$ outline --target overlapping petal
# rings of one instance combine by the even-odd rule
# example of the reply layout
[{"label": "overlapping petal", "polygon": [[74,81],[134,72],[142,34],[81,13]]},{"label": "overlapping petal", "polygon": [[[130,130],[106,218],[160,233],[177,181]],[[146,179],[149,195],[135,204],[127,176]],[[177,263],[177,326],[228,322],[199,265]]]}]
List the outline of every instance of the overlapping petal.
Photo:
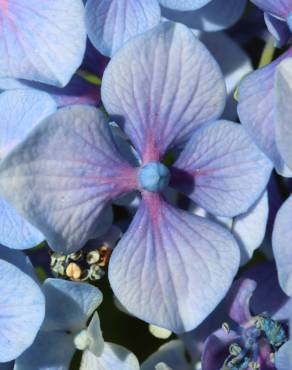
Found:
[{"label": "overlapping petal", "polygon": [[206,31],[219,31],[233,25],[242,15],[246,6],[246,0],[213,0],[208,2],[205,1],[206,5],[194,11],[180,11],[164,8],[162,10],[162,15],[167,18],[174,21],[183,23],[184,24],[191,28]]},{"label": "overlapping petal", "polygon": [[290,340],[282,346],[276,354],[275,359],[276,370],[290,370],[292,366],[292,356],[291,352],[292,346],[292,341]]},{"label": "overlapping petal", "polygon": [[238,112],[241,122],[254,141],[259,147],[273,162],[277,171],[281,174],[292,176],[292,173],[285,166],[276,144],[275,137],[275,127],[276,123],[275,110],[276,95],[275,94],[274,83],[276,68],[283,59],[292,56],[292,47],[289,50],[271,64],[256,71],[243,80],[239,88],[238,95],[239,99]]},{"label": "overlapping petal", "polygon": [[267,185],[271,171],[271,163],[252,142],[240,125],[227,121],[218,121],[202,128],[195,133],[174,165],[171,185],[180,190],[205,209],[215,215],[232,217],[246,211],[259,197]]},{"label": "overlapping petal", "polygon": [[147,194],[144,198],[128,230],[114,250],[110,261],[109,270],[110,283],[117,297],[127,310],[143,320],[179,333],[192,329],[199,324],[217,305],[227,291],[237,270],[239,262],[239,251],[235,241],[229,232],[220,226],[208,220],[174,208],[168,204],[156,194]]},{"label": "overlapping petal", "polygon": [[88,0],[86,4],[86,22],[88,34],[91,42],[101,53],[107,56],[111,56],[127,41],[131,38],[148,30],[157,25],[160,21],[160,9],[157,0]]},{"label": "overlapping petal", "polygon": [[[56,110],[56,105],[51,97],[45,93],[38,92],[28,89],[25,91],[20,90],[3,92],[0,96],[1,124],[0,125],[0,160],[4,158],[8,153],[28,135],[30,131],[42,121]],[[6,246],[17,249],[24,249],[32,247],[41,242],[44,238],[41,233],[18,214],[14,208],[2,197],[0,197],[0,243]]]},{"label": "overlapping petal", "polygon": [[265,235],[269,212],[268,197],[267,192],[264,192],[262,196],[258,200],[255,204],[253,204],[247,212],[238,216],[234,218],[232,225],[232,231],[236,238],[238,242],[240,248],[241,254],[241,265],[243,265],[249,261],[252,257],[255,250],[259,248],[264,239]]},{"label": "overlapping petal", "polygon": [[280,285],[284,291],[288,296],[292,296],[292,253],[291,249],[292,229],[292,196],[290,196],[286,202],[282,206],[277,215],[274,226],[273,237],[273,249],[276,262]]},{"label": "overlapping petal", "polygon": [[40,332],[37,337],[32,346],[19,357],[15,362],[14,370],[37,370],[41,369],[52,370],[68,370],[75,350],[72,336],[66,333],[60,332]]},{"label": "overlapping petal", "polygon": [[292,119],[291,121],[292,113],[292,58],[288,58],[283,61],[280,64],[277,68],[275,84],[276,98],[276,143],[279,150],[284,160],[288,167],[292,170],[292,149],[291,145],[292,141]]},{"label": "overlapping petal", "polygon": [[0,70],[0,77],[6,77],[21,78],[38,81],[59,86],[63,86],[67,84],[82,61],[86,44],[86,33],[84,17],[84,7],[81,0],[54,0],[42,2],[35,0],[3,0],[0,4],[0,18],[1,26],[0,49],[1,53]]},{"label": "overlapping petal", "polygon": [[26,350],[33,342],[44,318],[45,308],[44,296],[36,283],[28,276],[16,267],[9,263],[0,259],[0,289],[1,293],[0,298],[0,345],[1,349],[0,358],[0,362],[7,362],[13,360]]},{"label": "overlapping petal", "polygon": [[139,363],[135,355],[123,347],[116,344],[106,342],[105,345],[103,354],[99,357],[97,357],[92,353],[88,350],[83,353],[80,370],[118,370],[139,370],[140,368]]},{"label": "overlapping petal", "polygon": [[0,187],[5,196],[21,214],[25,215],[28,220],[42,231],[53,249],[66,253],[80,249],[87,240],[105,231],[103,226],[103,230],[99,230],[102,214],[110,200],[131,190],[136,186],[136,170],[128,165],[120,156],[113,142],[109,127],[104,115],[93,107],[77,106],[72,106],[63,108],[43,122],[29,137],[2,161]]},{"label": "overlapping petal", "polygon": [[106,109],[123,128],[143,160],[148,161],[159,159],[168,148],[185,142],[198,126],[220,116],[224,108],[226,96],[224,80],[217,64],[205,47],[194,36],[184,25],[165,22],[154,29],[135,38],[118,52],[109,64],[104,75],[102,89],[102,99]]},{"label": "overlapping petal", "polygon": [[66,331],[77,332],[85,328],[88,319],[100,304],[102,300],[102,293],[95,287],[91,285],[83,283],[67,281],[59,279],[47,279],[43,285],[43,289],[46,299],[46,317],[42,329],[46,331],[59,331],[63,330]]},{"label": "overlapping petal", "polygon": [[273,14],[273,15],[287,19],[287,18],[292,10],[292,1],[290,0],[276,0],[278,1],[270,0],[251,0],[252,2],[264,11]]}]

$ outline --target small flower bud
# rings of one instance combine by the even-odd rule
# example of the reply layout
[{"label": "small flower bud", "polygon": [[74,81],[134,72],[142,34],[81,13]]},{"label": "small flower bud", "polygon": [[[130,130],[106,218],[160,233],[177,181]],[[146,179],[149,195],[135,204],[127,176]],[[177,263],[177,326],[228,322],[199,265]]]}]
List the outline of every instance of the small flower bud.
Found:
[{"label": "small flower bud", "polygon": [[100,259],[100,253],[96,250],[92,250],[94,251],[90,251],[87,255],[86,258],[86,262],[90,265],[97,263]]},{"label": "small flower bud", "polygon": [[222,328],[226,334],[229,334],[230,332],[230,328],[228,323],[224,322],[222,325]]},{"label": "small flower bud", "polygon": [[233,356],[237,356],[242,352],[242,348],[236,343],[232,343],[229,347],[229,353]]},{"label": "small flower bud", "polygon": [[66,275],[69,279],[74,280],[80,280],[81,274],[82,276],[82,271],[80,267],[74,262],[70,262],[66,269]]}]

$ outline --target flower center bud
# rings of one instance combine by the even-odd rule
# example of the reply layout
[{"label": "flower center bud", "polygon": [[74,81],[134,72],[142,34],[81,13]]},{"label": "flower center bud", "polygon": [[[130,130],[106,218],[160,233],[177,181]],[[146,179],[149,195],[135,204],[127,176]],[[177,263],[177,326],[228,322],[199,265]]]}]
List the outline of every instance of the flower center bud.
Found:
[{"label": "flower center bud", "polygon": [[77,349],[83,351],[89,348],[90,344],[90,337],[89,337],[86,329],[82,330],[74,336],[74,344]]},{"label": "flower center bud", "polygon": [[160,192],[164,190],[168,186],[170,178],[170,172],[166,166],[159,162],[149,162],[139,170],[139,182],[141,187],[145,190],[151,192]]}]

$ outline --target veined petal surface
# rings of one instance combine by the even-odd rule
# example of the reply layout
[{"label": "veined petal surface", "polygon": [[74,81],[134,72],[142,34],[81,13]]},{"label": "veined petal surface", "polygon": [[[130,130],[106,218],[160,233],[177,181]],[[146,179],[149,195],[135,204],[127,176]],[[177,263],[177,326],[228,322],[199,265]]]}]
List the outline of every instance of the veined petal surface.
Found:
[{"label": "veined petal surface", "polygon": [[45,303],[43,294],[37,284],[28,276],[12,264],[0,259],[0,289],[1,293],[0,298],[0,362],[7,362],[16,358],[24,352],[33,342],[44,318],[45,310]]},{"label": "veined petal surface", "polygon": [[[29,89],[25,90],[19,90],[3,92],[0,96],[0,108],[1,112],[0,135],[0,161],[18,144],[25,139],[32,129],[38,125],[43,120],[56,111],[57,108],[55,103],[51,97],[45,93],[39,92]],[[8,247],[18,249],[24,249],[32,247],[40,243],[45,238],[39,231],[19,215],[14,208],[10,206],[4,198],[0,196],[0,243]]]},{"label": "veined petal surface", "polygon": [[129,191],[136,187],[136,170],[128,165],[120,156],[113,142],[108,124],[103,113],[92,107],[82,106],[70,106],[61,109],[38,126],[21,145],[17,146],[2,162],[0,166],[0,188],[7,200],[23,215],[44,234],[50,246],[55,250],[64,253],[68,253],[78,250],[90,239],[98,235],[101,222],[100,218],[106,206],[112,199]]},{"label": "veined petal surface", "polygon": [[217,63],[201,42],[183,25],[165,22],[154,29],[128,42],[114,57],[109,64],[104,74],[102,88],[102,99],[106,109],[123,128],[143,161],[158,160],[165,152],[169,148],[186,141],[198,126],[221,115],[224,109],[226,98],[226,91],[223,77]]},{"label": "veined petal surface", "polygon": [[283,175],[292,176],[292,172],[287,169],[277,147],[275,139],[275,118],[275,107],[276,97],[274,85],[276,68],[283,59],[292,56],[292,47],[286,53],[267,66],[260,69],[247,76],[240,85],[238,92],[239,103],[238,106],[238,113],[241,122],[253,140],[258,146],[273,162],[277,171]]},{"label": "veined petal surface", "polygon": [[84,7],[81,0],[53,0],[47,1],[29,0],[0,0],[0,20],[1,24],[0,49],[1,58],[0,63],[0,77],[6,77],[21,78],[38,81],[59,86],[65,86],[81,63],[84,55],[86,44],[86,33],[84,17]]},{"label": "veined petal surface", "polygon": [[94,354],[87,350],[83,353],[80,370],[136,370],[140,369],[139,363],[135,355],[123,347],[119,345],[111,343],[106,342],[104,347],[104,351],[100,357],[96,357]]},{"label": "veined petal surface", "polygon": [[216,306],[226,293],[238,268],[239,262],[239,249],[232,235],[224,228],[208,220],[177,209],[168,204],[157,194],[144,194],[144,198],[129,228],[113,252],[109,267],[109,277],[111,285],[116,296],[129,312],[143,320],[178,333],[184,332],[192,329],[201,323]]},{"label": "veined petal surface", "polygon": [[291,248],[292,228],[292,197],[291,195],[282,206],[279,211],[276,218],[274,226],[272,242],[273,242],[273,249],[276,262],[279,280],[281,286],[284,291],[288,296],[292,296],[292,252]]},{"label": "veined petal surface", "polygon": [[85,328],[88,319],[100,304],[102,301],[102,293],[95,287],[91,285],[83,283],[67,281],[59,279],[48,279],[44,282],[43,289],[46,299],[46,316],[42,330],[49,331],[66,331],[77,332]]},{"label": "veined petal surface", "polygon": [[244,212],[258,199],[268,183],[272,167],[270,162],[251,140],[240,125],[227,121],[217,121],[206,126],[197,131],[190,140],[174,165],[171,185],[186,194],[195,202],[214,215],[232,217]]},{"label": "veined petal surface", "polygon": [[101,53],[107,56],[111,56],[127,41],[131,38],[148,30],[157,25],[160,21],[160,9],[157,0],[88,0],[86,4],[86,22],[88,34],[91,42]]},{"label": "veined petal surface", "polygon": [[277,68],[275,85],[276,95],[276,140],[277,146],[284,160],[288,167],[292,170],[292,150],[291,146],[292,140],[292,58],[288,58],[283,61],[280,64]]}]

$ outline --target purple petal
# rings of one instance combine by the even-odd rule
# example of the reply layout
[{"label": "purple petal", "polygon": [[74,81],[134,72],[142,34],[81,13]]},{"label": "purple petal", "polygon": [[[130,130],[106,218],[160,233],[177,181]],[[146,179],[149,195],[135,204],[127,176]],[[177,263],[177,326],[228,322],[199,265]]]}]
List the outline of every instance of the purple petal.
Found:
[{"label": "purple petal", "polygon": [[83,353],[80,370],[95,370],[99,369],[114,370],[139,370],[140,368],[139,363],[135,355],[123,347],[116,344],[110,343],[105,343],[104,352],[100,357],[97,357],[88,350]]},{"label": "purple petal", "polygon": [[[50,96],[42,92],[38,92],[28,89],[26,90],[20,90],[4,92],[0,96],[1,123],[0,126],[0,161],[8,153],[28,135],[32,129],[38,125],[41,121],[56,111],[56,105]],[[32,247],[40,243],[44,238],[41,233],[18,214],[15,209],[8,204],[5,199],[0,197],[0,243],[11,248],[20,249],[24,249]]]},{"label": "purple petal", "polygon": [[6,77],[21,78],[38,81],[59,86],[65,86],[81,63],[84,55],[86,42],[86,34],[84,18],[84,8],[81,0],[54,0],[43,2],[35,0],[7,0],[1,1],[0,8],[1,33],[0,42],[1,57],[0,68],[0,77]]},{"label": "purple petal", "polygon": [[[250,302],[251,311],[256,315],[266,312],[276,320],[287,320],[291,317],[292,301],[282,290],[279,285],[276,268],[274,262],[266,262],[264,263],[258,264],[248,269],[243,273],[243,277],[254,280],[258,284]],[[271,299],[271,292],[273,292],[273,299]]]},{"label": "purple petal", "polygon": [[264,13],[264,19],[267,27],[269,31],[274,37],[276,39],[276,43],[277,47],[282,47],[288,42],[291,37],[291,32],[286,22],[280,19],[275,17],[272,15],[268,13]]},{"label": "purple petal", "polygon": [[292,11],[292,0],[276,0],[278,1],[272,0],[251,0],[251,2],[258,6],[260,8],[264,11],[272,14],[279,17],[286,19],[291,11]]},{"label": "purple petal", "polygon": [[276,102],[276,141],[279,151],[288,167],[292,170],[292,151],[291,147],[292,137],[292,123],[291,119],[292,115],[292,86],[291,82],[292,74],[292,58],[287,58],[278,65],[277,69],[275,82]]},{"label": "purple petal", "polygon": [[102,213],[110,200],[130,191],[136,187],[136,170],[123,161],[113,143],[109,127],[103,114],[93,107],[79,106],[70,106],[60,110],[46,120],[19,146],[2,161],[0,186],[3,193],[10,203],[45,235],[50,246],[55,250],[67,253],[78,250],[85,244],[87,240],[105,232],[104,226],[99,230],[102,223]]},{"label": "purple petal", "polygon": [[184,24],[191,28],[206,31],[219,31],[233,25],[242,15],[246,6],[246,0],[213,0],[208,2],[208,4],[195,11],[180,11],[163,8],[162,11],[162,15],[167,18],[176,22],[179,22]]},{"label": "purple petal", "polygon": [[286,171],[283,160],[278,150],[275,140],[275,94],[274,83],[276,68],[281,61],[290,56],[292,56],[292,47],[287,52],[270,64],[254,72],[244,79],[239,88],[239,99],[238,112],[241,122],[254,141],[259,147],[273,162],[278,172],[284,175]]},{"label": "purple petal", "polygon": [[221,369],[225,359],[229,356],[229,348],[230,344],[234,343],[238,338],[238,336],[235,332],[231,331],[227,334],[221,329],[215,332],[209,336],[205,343],[204,350],[202,356],[202,369],[211,370],[216,370]]},{"label": "purple petal", "polygon": [[7,362],[16,358],[32,344],[44,318],[45,310],[45,304],[44,297],[36,283],[32,279],[10,263],[0,259],[0,289],[1,293],[0,298],[0,362]]},{"label": "purple petal", "polygon": [[228,296],[229,315],[233,320],[239,324],[243,324],[249,321],[252,317],[250,311],[249,303],[252,296],[257,286],[256,282],[250,279],[242,279],[244,278],[238,280],[233,284]]},{"label": "purple petal", "polygon": [[281,287],[288,296],[292,296],[292,252],[291,248],[292,232],[292,196],[290,196],[286,202],[282,206],[277,215],[274,226],[273,237],[273,249],[278,271],[278,275]]},{"label": "purple petal", "polygon": [[132,40],[124,46],[110,62],[103,77],[102,98],[105,107],[110,114],[115,115],[115,120],[122,126],[141,157],[146,162],[159,159],[168,148],[185,142],[198,126],[220,116],[224,108],[226,96],[223,77],[216,62],[201,42],[196,39],[190,30],[183,25],[166,22],[154,29]]},{"label": "purple petal", "polygon": [[85,327],[88,319],[102,302],[102,293],[95,287],[91,285],[83,283],[67,281],[59,279],[47,279],[43,285],[43,289],[46,299],[46,317],[43,326],[43,330],[50,331],[66,331],[77,332]]},{"label": "purple petal", "polygon": [[252,142],[240,125],[227,121],[218,121],[200,129],[193,136],[184,149],[174,166],[171,185],[188,195],[192,200],[208,211],[215,215],[231,217],[247,211],[252,204],[256,201],[264,190],[268,182],[271,171],[271,164]]},{"label": "purple petal", "polygon": [[238,268],[239,260],[239,252],[235,241],[227,230],[214,223],[181,210],[177,210],[168,204],[156,194],[144,194],[144,199],[141,203],[135,217],[128,230],[114,250],[109,264],[109,279],[115,294],[122,304],[129,312],[146,321],[178,333],[193,329],[213,310],[226,293]]},{"label": "purple petal", "polygon": [[160,9],[157,0],[106,0],[88,0],[86,4],[86,24],[89,38],[93,45],[103,54],[107,56],[111,56],[131,38],[144,32],[157,25],[160,21]]}]

